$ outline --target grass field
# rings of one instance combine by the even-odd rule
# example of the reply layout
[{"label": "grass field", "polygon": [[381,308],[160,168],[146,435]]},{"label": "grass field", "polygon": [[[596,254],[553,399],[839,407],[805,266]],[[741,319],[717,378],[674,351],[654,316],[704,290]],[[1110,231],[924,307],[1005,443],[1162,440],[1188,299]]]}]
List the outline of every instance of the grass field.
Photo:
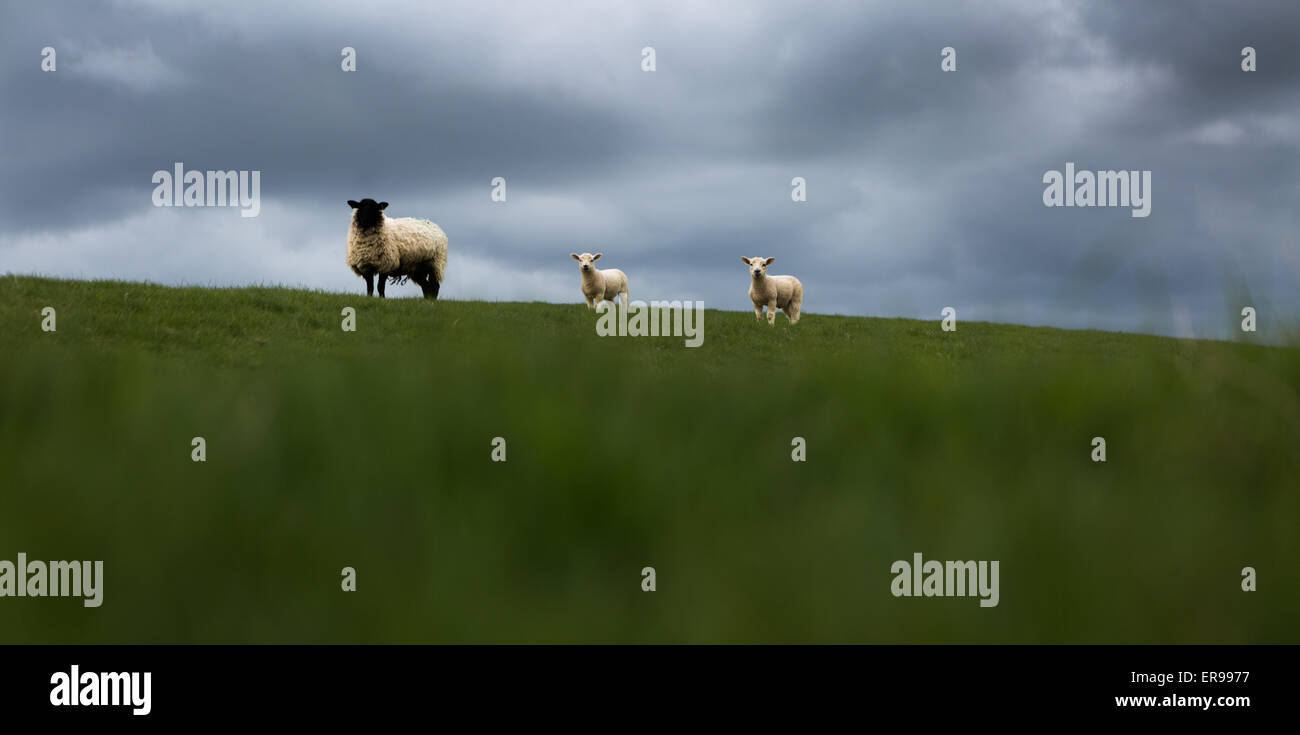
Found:
[{"label": "grass field", "polygon": [[[599,338],[586,305],[364,299],[361,295],[268,288],[208,289],[3,276],[0,290],[0,559],[104,559],[104,605],[91,610],[68,598],[0,598],[0,643],[338,642],[1068,642],[1161,643],[1300,642],[1300,349],[976,323],[945,334],[935,322],[808,315],[796,326],[757,324],[750,313],[708,311],[703,346],[686,350],[682,338]],[[982,609],[975,598],[894,598],[890,564],[916,553],[938,560],[1000,560],[1000,605]],[[1107,439],[1107,462],[1090,461],[1093,436]],[[340,569],[357,569],[357,592],[340,590]],[[1241,569],[1258,571],[1258,592],[1241,591]],[[57,332],[41,331],[41,309],[57,309]],[[191,438],[207,441],[207,462],[191,462]],[[807,462],[790,461],[794,436],[807,440]],[[357,308],[356,332],[339,328],[344,306]],[[644,566],[657,570],[657,591],[640,589]],[[489,459],[497,435],[507,441],[507,462]]]}]

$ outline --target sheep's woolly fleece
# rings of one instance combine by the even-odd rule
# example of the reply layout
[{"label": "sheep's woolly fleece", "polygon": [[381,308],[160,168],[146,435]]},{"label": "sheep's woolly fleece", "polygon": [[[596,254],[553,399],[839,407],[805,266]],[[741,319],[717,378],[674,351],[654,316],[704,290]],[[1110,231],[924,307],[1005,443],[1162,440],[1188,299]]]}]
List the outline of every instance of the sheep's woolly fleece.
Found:
[{"label": "sheep's woolly fleece", "polygon": [[[776,307],[783,310],[791,324],[798,322],[802,305],[803,291],[801,282],[793,275],[770,275],[766,273],[765,259],[760,257],[748,258],[742,256],[742,261],[751,266],[751,283],[748,294],[754,305],[756,317],[761,319],[761,313],[765,306],[768,310],[767,317],[769,323],[774,323]],[[755,277],[754,268],[760,269],[761,277]]]},{"label": "sheep's woolly fleece", "polygon": [[583,273],[581,277],[581,289],[584,296],[588,301],[600,302],[601,300],[612,301],[622,295],[625,301],[629,293],[627,277],[620,269],[608,269],[600,270],[593,267],[592,271]]},{"label": "sheep's woolly fleece", "polygon": [[438,225],[426,219],[410,218],[389,218],[384,216],[379,226],[359,231],[354,221],[349,231],[347,263],[357,275],[364,275],[366,270],[397,277],[414,275],[415,268],[422,263],[432,263],[435,277],[440,284],[443,280],[447,261],[448,238]]}]

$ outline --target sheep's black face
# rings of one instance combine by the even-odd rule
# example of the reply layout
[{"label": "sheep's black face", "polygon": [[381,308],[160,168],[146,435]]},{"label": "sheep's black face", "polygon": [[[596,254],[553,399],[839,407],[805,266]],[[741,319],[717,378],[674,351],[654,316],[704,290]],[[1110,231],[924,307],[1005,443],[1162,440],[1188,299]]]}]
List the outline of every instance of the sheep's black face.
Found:
[{"label": "sheep's black face", "polygon": [[354,221],[359,229],[366,229],[376,227],[382,222],[384,209],[388,206],[388,202],[377,202],[369,197],[360,201],[349,200],[348,204],[354,209]]}]

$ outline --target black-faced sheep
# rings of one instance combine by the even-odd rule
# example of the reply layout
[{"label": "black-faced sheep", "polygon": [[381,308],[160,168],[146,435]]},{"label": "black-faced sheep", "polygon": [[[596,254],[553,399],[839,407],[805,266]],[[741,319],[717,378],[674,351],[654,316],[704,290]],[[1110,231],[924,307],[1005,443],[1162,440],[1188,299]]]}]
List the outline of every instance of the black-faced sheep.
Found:
[{"label": "black-faced sheep", "polygon": [[385,281],[390,279],[395,283],[408,278],[420,286],[426,298],[436,299],[444,277],[447,259],[448,239],[439,226],[428,220],[412,218],[389,218],[383,213],[388,204],[367,198],[360,201],[347,201],[354,211],[348,237],[347,263],[354,272],[365,279],[368,297],[374,293],[374,279],[378,277],[379,297],[384,298]]}]

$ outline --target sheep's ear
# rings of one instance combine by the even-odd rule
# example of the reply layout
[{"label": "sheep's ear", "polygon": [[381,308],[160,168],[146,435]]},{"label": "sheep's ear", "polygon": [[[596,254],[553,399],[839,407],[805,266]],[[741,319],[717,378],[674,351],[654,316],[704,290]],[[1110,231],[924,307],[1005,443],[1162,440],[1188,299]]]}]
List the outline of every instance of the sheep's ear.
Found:
[{"label": "sheep's ear", "polygon": [[598,260],[602,257],[602,253],[597,253],[593,256],[592,261]]},{"label": "sheep's ear", "polygon": [[378,209],[382,211],[383,210],[388,206],[388,202],[380,202],[378,205]]},{"label": "sheep's ear", "polygon": [[360,203],[354,200],[348,200],[348,202],[349,206],[354,209],[358,208]]},{"label": "sheep's ear", "polygon": [[748,265],[750,264],[750,260],[749,258],[745,256],[741,256],[741,261]]},{"label": "sheep's ear", "polygon": [[770,257],[766,259],[765,264],[766,265],[770,265],[774,262],[775,258],[774,257]]},{"label": "sheep's ear", "polygon": [[575,260],[580,260],[579,256],[575,253],[571,253],[571,257]]}]

